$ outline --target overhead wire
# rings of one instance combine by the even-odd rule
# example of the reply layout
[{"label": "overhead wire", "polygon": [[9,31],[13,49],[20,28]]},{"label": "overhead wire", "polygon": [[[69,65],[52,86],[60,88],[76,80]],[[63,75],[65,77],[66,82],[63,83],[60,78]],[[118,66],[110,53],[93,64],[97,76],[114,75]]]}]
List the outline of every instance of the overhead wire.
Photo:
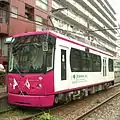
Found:
[{"label": "overhead wire", "polygon": [[[33,22],[33,24],[40,25],[41,26],[46,25],[47,27],[51,27],[53,30],[53,28],[56,29],[56,28],[60,30],[67,31],[63,29],[56,27],[52,26],[54,25],[50,25],[47,23],[48,24],[35,20],[30,20],[26,17],[17,13],[15,13],[6,9],[5,9],[1,7],[0,8],[0,9],[9,13],[11,13],[20,17],[25,18],[25,20],[23,19],[17,18],[15,19],[20,20],[26,22],[31,22],[29,23]],[[68,31],[68,32],[72,32],[70,31]],[[1,3],[0,2],[0,4],[1,4]]]},{"label": "overhead wire", "polygon": [[[93,31],[94,30],[91,30],[87,29],[86,32],[88,33],[88,37],[89,39],[89,34],[93,33],[91,32],[103,31],[103,33],[106,35],[104,32],[105,31],[109,30],[113,31],[111,30],[116,30],[120,29],[120,28],[109,28],[105,29],[97,29]],[[109,39],[108,43],[109,41],[111,45],[113,42],[112,40],[108,38]],[[68,7],[67,3],[67,1],[65,5]],[[59,2],[63,2],[61,1],[59,0]],[[114,45],[116,45],[115,42]],[[99,41],[98,43],[100,44]],[[97,41],[97,40],[96,39],[96,41]],[[118,47],[119,47],[119,46],[118,45]]]},{"label": "overhead wire", "polygon": [[[120,29],[120,27],[117,27],[117,28],[105,28],[105,29],[97,29],[92,31],[92,30],[88,30],[88,32],[96,32],[96,31],[117,30],[117,29]],[[16,15],[27,19],[28,18],[22,15],[19,14],[17,14],[13,12],[5,9],[3,8],[1,6],[0,9],[4,10],[3,10]],[[34,21],[35,22],[41,23],[45,25],[47,25],[51,27],[53,27],[54,26],[49,25],[39,21],[36,21],[36,20],[30,20],[30,21]],[[5,3],[2,3],[0,2],[0,4],[7,5]],[[23,2],[25,4],[26,3],[20,0],[18,1]],[[48,13],[47,12],[43,10],[44,13]],[[35,15],[31,13],[31,15]],[[43,3],[46,3],[42,1]],[[48,5],[49,7],[52,7]],[[42,10],[42,9],[39,9]],[[57,27],[54,27],[57,28]],[[67,7],[68,8],[68,6]],[[17,18],[18,19],[18,18]],[[29,19],[28,20],[29,20]]]},{"label": "overhead wire", "polygon": [[[26,19],[25,20],[24,19],[17,18],[18,20],[24,21],[24,22],[30,22],[30,23],[33,22],[32,24],[36,24],[36,25],[43,26],[44,25],[48,27],[52,28],[53,31],[55,29],[56,30],[57,29],[57,30],[60,30],[66,33],[68,32],[68,33],[74,33],[79,35],[84,35],[80,33],[74,32],[73,31],[69,31],[68,29],[66,30],[66,29],[61,29],[62,28],[56,27],[52,25],[50,25],[36,20],[29,20],[29,19],[27,19],[28,18],[22,15],[19,14],[18,13],[14,13],[15,12],[10,11],[3,8],[1,6],[0,9],[1,9],[9,13],[12,13],[13,14]],[[52,21],[49,17],[50,21]],[[1,4],[1,3],[0,3]],[[3,4],[3,3],[2,3]],[[4,4],[5,5],[5,4]],[[49,16],[50,17],[50,16]]]},{"label": "overhead wire", "polygon": [[[47,23],[48,24],[32,19],[34,20],[30,20],[26,17],[17,13],[17,14],[9,10],[5,9],[1,7],[0,8],[1,9],[9,13],[11,13],[20,17],[27,19],[28,20],[24,20],[19,18],[16,19],[26,22],[34,22],[32,24],[38,25],[41,26],[45,25],[45,26],[53,28],[51,29],[54,30],[54,29],[57,30],[55,29],[60,30],[67,33],[68,31],[68,33],[72,33],[73,34],[74,33],[79,35],[83,35],[81,34],[76,32],[70,31],[63,29],[62,29],[58,27],[52,26],[54,25],[50,25]],[[120,28],[112,28],[108,29],[103,29],[106,30],[111,30],[120,29]],[[89,32],[92,32],[90,33],[98,31],[104,31],[102,30],[98,29],[100,30],[96,30],[92,31],[93,30],[90,31],[89,29]],[[4,5],[2,4],[6,5],[7,4],[1,3],[0,4]],[[102,45],[102,46],[106,48],[106,47]],[[20,1],[22,0],[18,0]],[[45,11],[45,13],[46,13],[46,12]],[[50,17],[50,16],[49,15],[49,17]],[[40,23],[40,24],[39,25],[39,23]],[[96,41],[97,41],[97,40],[96,39]],[[107,47],[107,49],[108,49],[108,48]]]}]

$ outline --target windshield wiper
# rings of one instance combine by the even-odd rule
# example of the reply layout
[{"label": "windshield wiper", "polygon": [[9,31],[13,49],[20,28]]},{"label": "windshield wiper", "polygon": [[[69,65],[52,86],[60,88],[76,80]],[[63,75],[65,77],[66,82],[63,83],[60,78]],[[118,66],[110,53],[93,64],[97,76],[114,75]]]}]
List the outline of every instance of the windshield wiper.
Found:
[{"label": "windshield wiper", "polygon": [[17,66],[15,66],[15,68],[22,78],[23,77],[25,76],[22,74]]}]

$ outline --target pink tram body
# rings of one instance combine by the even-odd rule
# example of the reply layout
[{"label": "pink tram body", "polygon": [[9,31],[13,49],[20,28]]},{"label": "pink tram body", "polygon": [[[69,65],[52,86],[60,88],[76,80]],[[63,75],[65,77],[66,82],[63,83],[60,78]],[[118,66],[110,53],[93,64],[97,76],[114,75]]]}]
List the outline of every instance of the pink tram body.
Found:
[{"label": "pink tram body", "polygon": [[10,50],[9,55],[9,62],[8,85],[8,103],[19,106],[38,107],[49,107],[55,104],[72,100],[79,99],[84,96],[91,94],[104,89],[114,84],[113,58],[113,56],[105,52],[91,46],[85,44],[77,40],[72,39],[59,34],[52,31],[42,31],[38,32],[33,32],[16,35],[12,37]]}]

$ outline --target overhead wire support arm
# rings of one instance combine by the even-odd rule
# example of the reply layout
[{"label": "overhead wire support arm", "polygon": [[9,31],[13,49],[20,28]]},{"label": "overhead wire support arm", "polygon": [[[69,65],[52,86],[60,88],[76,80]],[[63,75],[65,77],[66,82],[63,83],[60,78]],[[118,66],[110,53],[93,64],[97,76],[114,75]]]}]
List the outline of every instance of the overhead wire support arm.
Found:
[{"label": "overhead wire support arm", "polygon": [[[54,11],[55,13],[69,8],[65,7],[64,7],[62,8],[54,9],[50,11],[53,15]],[[54,27],[55,27],[53,22],[52,21],[51,17],[53,16],[51,15],[48,16],[48,17],[50,20],[53,26]]]},{"label": "overhead wire support arm", "polygon": [[51,10],[52,13],[60,11],[67,9],[69,8],[66,7],[62,7],[64,8],[60,8]]}]

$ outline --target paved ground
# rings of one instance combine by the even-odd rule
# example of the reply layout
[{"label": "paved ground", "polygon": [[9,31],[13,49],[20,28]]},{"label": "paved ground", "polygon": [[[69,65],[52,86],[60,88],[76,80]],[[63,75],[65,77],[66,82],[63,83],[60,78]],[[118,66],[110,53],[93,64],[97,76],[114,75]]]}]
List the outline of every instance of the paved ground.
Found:
[{"label": "paved ground", "polygon": [[7,96],[7,87],[0,87],[0,99],[1,99]]},{"label": "paved ground", "polygon": [[0,97],[1,95],[2,94],[7,92],[7,83],[6,79],[7,81],[6,76],[4,73],[4,75],[0,75]]},{"label": "paved ground", "polygon": [[7,87],[1,87],[0,89],[0,93],[4,93],[7,92]]}]

